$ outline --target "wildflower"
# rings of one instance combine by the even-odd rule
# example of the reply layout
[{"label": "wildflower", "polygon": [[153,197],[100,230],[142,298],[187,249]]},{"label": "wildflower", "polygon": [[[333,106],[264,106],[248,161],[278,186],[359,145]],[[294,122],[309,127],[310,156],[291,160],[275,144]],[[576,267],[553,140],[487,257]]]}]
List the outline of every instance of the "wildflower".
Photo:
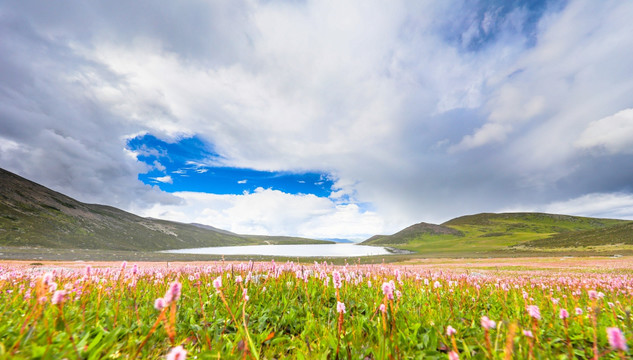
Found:
[{"label": "wildflower", "polygon": [[386,307],[385,304],[381,304],[379,308],[379,310],[383,313],[387,312],[386,311]]},{"label": "wildflower", "polygon": [[489,329],[494,329],[496,326],[496,322],[492,320],[491,320],[486,316],[482,316],[481,321],[481,326],[486,329],[491,330]]},{"label": "wildflower", "polygon": [[541,320],[541,316],[539,308],[535,305],[528,305],[527,307],[527,311],[529,315],[533,318],[537,320]]},{"label": "wildflower", "polygon": [[243,280],[241,276],[239,274],[237,277],[236,275],[235,282],[238,284],[242,282]]},{"label": "wildflower", "polygon": [[436,289],[441,287],[441,283],[439,281],[435,281],[434,285],[434,289],[435,287]]},{"label": "wildflower", "polygon": [[389,300],[393,300],[394,296],[393,297],[394,286],[389,282],[384,282],[382,286],[382,290],[384,295],[386,295]]},{"label": "wildflower", "polygon": [[160,311],[161,310],[167,306],[167,302],[162,298],[157,298],[154,303],[154,307],[155,309]]},{"label": "wildflower", "polygon": [[243,298],[246,302],[247,301],[250,299],[248,295],[247,294],[247,290],[245,287],[243,290]]},{"label": "wildflower", "polygon": [[588,292],[588,296],[590,300],[596,300],[598,298],[598,294],[597,291],[593,290],[589,290]]},{"label": "wildflower", "polygon": [[606,329],[607,334],[609,343],[611,347],[615,350],[622,351],[627,351],[628,349],[626,342],[626,339],[620,329],[616,327],[611,327]]},{"label": "wildflower", "polygon": [[346,313],[346,311],[345,304],[341,302],[337,302],[337,312],[340,313]]},{"label": "wildflower", "polygon": [[178,300],[181,294],[181,292],[182,286],[180,282],[176,281],[175,281],[171,283],[169,288],[165,294],[164,299],[166,303],[170,303]]},{"label": "wildflower", "polygon": [[563,308],[562,310],[561,308],[559,315],[560,319],[567,319],[569,316],[569,314],[567,310]]},{"label": "wildflower", "polygon": [[583,314],[583,310],[581,308],[577,307],[576,306],[575,311],[576,315],[581,315]]},{"label": "wildflower", "polygon": [[448,325],[446,331],[447,336],[451,336],[455,334],[456,334],[456,328],[455,330],[452,326]]},{"label": "wildflower", "polygon": [[67,292],[63,290],[59,290],[55,291],[51,299],[51,303],[57,305],[55,304],[59,304],[63,303],[65,295],[67,294]]},{"label": "wildflower", "polygon": [[167,360],[184,360],[186,359],[186,355],[187,353],[182,346],[179,346],[172,348],[169,352],[166,357]]},{"label": "wildflower", "polygon": [[523,330],[523,335],[529,338],[533,338],[533,334],[532,331],[528,330]]},{"label": "wildflower", "polygon": [[337,289],[341,287],[342,283],[341,277],[339,272],[337,271],[333,271],[332,274],[333,285],[335,289]]},{"label": "wildflower", "polygon": [[222,286],[222,280],[221,276],[220,276],[213,280],[213,285],[216,290],[216,291],[220,291],[220,289]]},{"label": "wildflower", "polygon": [[448,355],[449,360],[459,360],[459,354],[455,351],[450,351]]}]

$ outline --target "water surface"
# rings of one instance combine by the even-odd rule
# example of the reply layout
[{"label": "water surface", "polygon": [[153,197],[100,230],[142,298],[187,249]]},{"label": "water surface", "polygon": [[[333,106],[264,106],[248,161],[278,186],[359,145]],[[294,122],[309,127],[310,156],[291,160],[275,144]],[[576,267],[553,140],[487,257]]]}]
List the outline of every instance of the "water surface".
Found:
[{"label": "water surface", "polygon": [[162,252],[170,253],[193,254],[226,255],[260,255],[273,256],[296,257],[351,257],[377,255],[386,255],[391,253],[384,247],[369,246],[353,244],[307,244],[305,245],[263,245],[241,246],[216,247],[194,248],[187,249],[167,250]]}]

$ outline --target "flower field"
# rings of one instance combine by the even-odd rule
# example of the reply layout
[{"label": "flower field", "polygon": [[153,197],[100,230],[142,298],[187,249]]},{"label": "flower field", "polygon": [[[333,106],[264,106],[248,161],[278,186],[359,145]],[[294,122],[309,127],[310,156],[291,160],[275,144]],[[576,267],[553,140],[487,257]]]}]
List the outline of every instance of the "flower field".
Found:
[{"label": "flower field", "polygon": [[197,265],[165,266],[119,264],[115,267],[34,267],[5,265],[0,268],[0,359],[11,359],[367,359],[625,359],[633,356],[626,342],[633,332],[631,313],[633,278],[631,271],[494,271],[411,265],[347,265],[280,263],[226,263],[217,262]]}]

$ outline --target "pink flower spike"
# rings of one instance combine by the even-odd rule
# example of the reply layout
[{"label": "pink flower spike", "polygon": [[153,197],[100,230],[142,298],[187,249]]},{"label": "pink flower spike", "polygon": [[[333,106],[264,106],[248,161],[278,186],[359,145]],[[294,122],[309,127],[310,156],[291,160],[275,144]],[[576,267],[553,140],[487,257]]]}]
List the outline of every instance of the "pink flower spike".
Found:
[{"label": "pink flower spike", "polygon": [[163,298],[157,298],[154,303],[154,308],[159,311],[166,307],[167,303],[166,302]]},{"label": "pink flower spike", "polygon": [[541,320],[541,316],[539,308],[535,305],[528,305],[527,307],[527,311],[529,315],[533,318],[537,320]]},{"label": "pink flower spike", "polygon": [[607,334],[609,343],[611,347],[615,350],[622,351],[627,351],[628,349],[625,337],[620,329],[616,327],[611,327],[606,329]]},{"label": "pink flower spike", "polygon": [[346,313],[346,311],[345,304],[341,302],[337,302],[337,312],[340,313]]},{"label": "pink flower spike", "polygon": [[216,291],[220,291],[220,289],[222,286],[222,280],[221,276],[220,276],[213,280],[213,285],[216,290]]},{"label": "pink flower spike", "polygon": [[458,353],[454,351],[450,351],[448,355],[449,360],[459,360],[459,355]]},{"label": "pink flower spike", "polygon": [[65,295],[66,295],[66,291],[62,290],[59,290],[55,291],[51,299],[51,303],[57,305],[55,304],[59,304],[63,303]]},{"label": "pink flower spike", "polygon": [[387,312],[386,311],[386,307],[385,304],[381,304],[379,308],[379,310],[383,313]]},{"label": "pink flower spike", "polygon": [[598,294],[597,291],[593,290],[589,290],[588,292],[588,296],[590,300],[596,300],[598,298]]},{"label": "pink flower spike", "polygon": [[491,320],[486,316],[482,316],[481,321],[481,326],[488,330],[496,328],[496,322],[492,320]]},{"label": "pink flower spike", "polygon": [[186,355],[187,353],[182,346],[179,346],[172,348],[169,352],[166,357],[166,360],[184,360],[186,359]]},{"label": "pink flower spike", "polygon": [[451,336],[455,334],[456,334],[456,328],[455,330],[452,326],[448,325],[446,331],[447,336]]},{"label": "pink flower spike", "polygon": [[583,310],[581,308],[577,307],[576,309],[575,307],[575,311],[576,315],[581,315],[583,314]]},{"label": "pink flower spike", "polygon": [[170,284],[169,288],[165,294],[164,299],[167,303],[170,303],[178,300],[181,294],[182,285],[179,281],[175,281]]},{"label": "pink flower spike", "polygon": [[569,313],[566,309],[562,308],[564,309],[561,309],[559,315],[560,319],[565,319],[569,318]]},{"label": "pink flower spike", "polygon": [[523,330],[523,335],[530,338],[533,338],[533,333],[529,330]]}]

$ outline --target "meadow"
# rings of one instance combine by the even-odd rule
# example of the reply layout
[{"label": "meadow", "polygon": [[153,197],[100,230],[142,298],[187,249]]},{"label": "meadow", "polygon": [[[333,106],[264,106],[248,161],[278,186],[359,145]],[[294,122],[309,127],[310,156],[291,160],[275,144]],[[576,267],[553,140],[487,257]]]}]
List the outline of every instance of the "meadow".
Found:
[{"label": "meadow", "polygon": [[561,267],[551,260],[538,267],[539,260],[527,261],[522,265],[513,259],[504,264],[480,261],[473,266],[455,260],[446,263],[370,264],[333,265],[322,261],[309,264],[291,262],[218,262],[183,264],[120,263],[115,266],[89,265],[32,265],[8,263],[0,267],[0,358],[7,359],[397,359],[623,359],[633,356],[627,344],[632,332],[631,314],[633,279],[629,261],[584,263],[577,266]]}]

